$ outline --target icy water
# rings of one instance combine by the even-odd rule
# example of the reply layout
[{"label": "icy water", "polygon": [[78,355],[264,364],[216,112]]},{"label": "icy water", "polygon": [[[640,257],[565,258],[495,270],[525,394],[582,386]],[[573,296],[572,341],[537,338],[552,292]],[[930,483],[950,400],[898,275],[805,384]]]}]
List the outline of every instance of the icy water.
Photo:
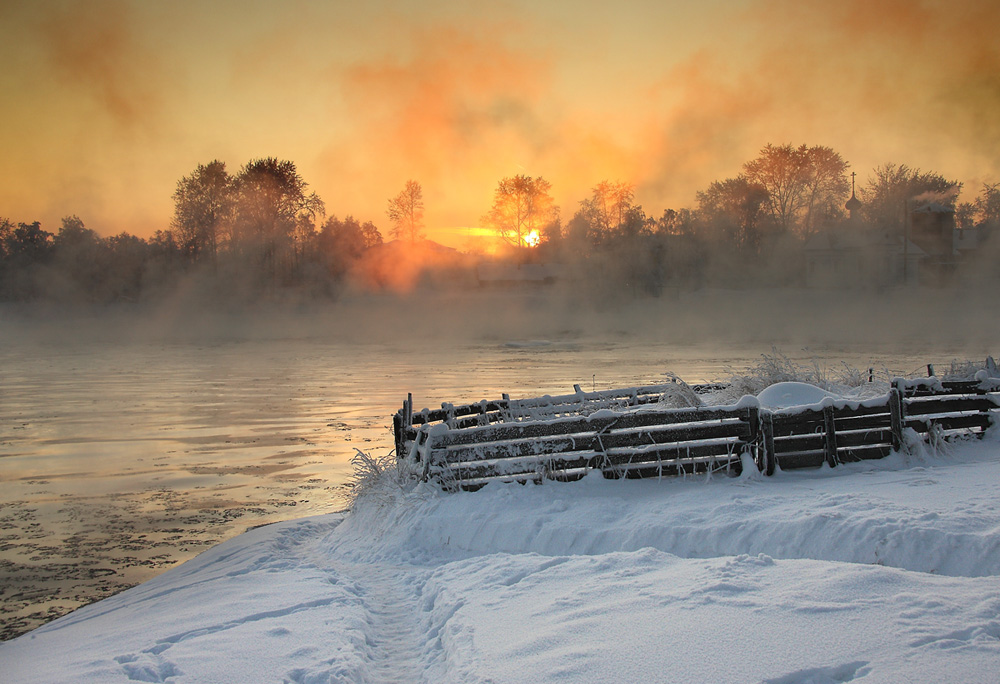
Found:
[{"label": "icy water", "polygon": [[[499,397],[503,391],[517,397],[571,392],[574,383],[597,389],[663,382],[669,371],[690,382],[724,379],[730,371],[750,367],[772,348],[762,343],[670,343],[628,335],[544,330],[546,338],[490,334],[459,339],[376,342],[321,334],[283,335],[279,327],[263,339],[237,335],[203,341],[195,334],[168,342],[144,340],[122,341],[114,334],[74,338],[71,327],[59,335],[5,336],[0,356],[0,636],[8,639],[69,611],[143,581],[225,539],[256,525],[343,509],[354,449],[386,454],[392,449],[391,418],[409,391],[418,407]],[[923,363],[980,354],[975,345],[915,349],[887,354],[884,344],[842,343],[836,346],[781,349],[794,360],[910,374],[923,372]]]}]

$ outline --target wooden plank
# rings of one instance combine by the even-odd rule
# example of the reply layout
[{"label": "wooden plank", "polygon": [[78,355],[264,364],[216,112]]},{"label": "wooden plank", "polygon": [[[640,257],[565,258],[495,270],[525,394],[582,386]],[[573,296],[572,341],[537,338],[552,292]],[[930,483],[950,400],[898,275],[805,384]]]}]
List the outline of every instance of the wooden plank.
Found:
[{"label": "wooden plank", "polygon": [[506,402],[500,401],[487,401],[479,403],[455,406],[447,408],[420,411],[412,414],[411,425],[420,425],[439,422],[444,422],[450,417],[461,417],[475,415],[485,412],[497,412],[506,409]]},{"label": "wooden plank", "polygon": [[726,472],[731,475],[739,475],[742,471],[742,462],[737,454],[728,459],[707,459],[682,463],[640,463],[615,466],[602,469],[604,476],[610,479],[619,479],[623,477],[629,479],[672,477],[702,474],[709,471],[716,472]]},{"label": "wooden plank", "polygon": [[452,430],[434,438],[437,445],[456,445],[528,439],[550,436],[593,433],[613,429],[617,430],[700,422],[708,423],[726,420],[737,420],[746,415],[746,409],[672,409],[660,411],[645,411],[586,418],[557,418],[550,421],[535,421],[515,423],[501,423],[464,430]]},{"label": "wooden plank", "polygon": [[744,445],[739,442],[720,442],[712,444],[699,444],[682,447],[674,446],[668,446],[649,448],[640,451],[629,449],[610,450],[598,456],[597,464],[616,466],[625,464],[636,463],[681,462],[697,462],[718,459],[738,458],[738,454],[742,451]]},{"label": "wooden plank", "polygon": [[684,425],[651,426],[640,429],[613,429],[600,436],[600,443],[605,449],[623,446],[640,446],[646,444],[664,444],[691,441],[702,441],[726,438],[739,438],[749,441],[750,428],[747,422],[725,422],[723,423],[705,424],[690,426]]},{"label": "wooden plank", "polygon": [[826,461],[825,449],[821,449],[790,452],[786,453],[776,453],[775,457],[778,467],[785,470],[804,468],[817,468],[822,466]]},{"label": "wooden plank", "polygon": [[917,416],[935,414],[946,414],[977,411],[984,412],[1000,408],[1000,401],[995,401],[991,396],[984,396],[976,398],[966,397],[951,398],[941,397],[924,400],[911,400],[906,402],[906,412],[908,416]]},{"label": "wooden plank", "polygon": [[789,416],[778,414],[773,414],[773,428],[775,438],[787,437],[815,433],[823,433],[824,427],[822,413],[817,411],[809,411],[802,414]]},{"label": "wooden plank", "polygon": [[609,450],[605,452],[585,450],[580,450],[544,456],[527,456],[507,458],[496,457],[457,462],[442,461],[436,454],[433,459],[432,472],[464,479],[543,471],[569,467],[612,467],[632,464],[683,463],[694,463],[703,461],[726,460],[736,457],[745,446],[739,440],[677,447],[673,445],[638,450],[625,448]]},{"label": "wooden plank", "polygon": [[454,481],[444,484],[449,489],[460,489],[464,491],[475,491],[493,482],[511,483],[515,482],[523,484],[530,482],[540,483],[546,480],[570,481],[580,479],[588,474],[589,470],[584,470],[558,472],[550,473],[543,476],[535,474],[525,474],[506,476],[489,477],[458,481]]},{"label": "wooden plank", "polygon": [[527,474],[535,475],[560,470],[595,467],[599,455],[589,452],[574,452],[561,458],[545,459],[540,458],[522,459],[503,459],[499,461],[484,461],[476,463],[447,464],[435,462],[429,469],[430,473],[443,480],[463,481],[487,478],[517,476]]},{"label": "wooden plank", "polygon": [[831,410],[836,420],[838,433],[842,422],[846,429],[860,429],[870,427],[877,427],[889,424],[889,407],[885,406],[852,408],[808,409],[792,414],[773,413],[774,437],[781,437],[813,432],[825,432],[826,426],[824,415],[824,410]]},{"label": "wooden plank", "polygon": [[[749,442],[750,429],[745,422],[727,422],[695,426],[681,425],[653,426],[639,430],[615,430],[600,435],[595,433],[583,434],[546,436],[534,438],[525,438],[500,442],[486,442],[434,448],[435,459],[450,462],[474,461],[490,458],[509,458],[536,455],[556,454],[560,452],[585,449],[601,451],[623,448],[637,448],[658,444],[671,445],[734,438]],[[436,445],[445,442],[435,440]]]},{"label": "wooden plank", "polygon": [[466,445],[455,447],[433,449],[435,462],[452,463],[523,457],[531,456],[542,457],[566,452],[584,450],[594,450],[592,445],[594,440],[589,436],[574,437],[558,436],[554,438],[543,438],[515,441]]},{"label": "wooden plank", "polygon": [[892,445],[892,430],[888,429],[869,430],[861,431],[843,431],[838,429],[837,438],[838,449],[871,445]]},{"label": "wooden plank", "polygon": [[932,423],[945,430],[972,429],[987,430],[993,423],[990,414],[966,414],[968,415],[936,417],[932,419],[922,418],[908,418],[905,426],[911,428],[920,433],[930,433]]},{"label": "wooden plank", "polygon": [[835,415],[838,422],[844,419],[855,418],[889,413],[888,402],[888,395],[880,401],[871,405],[866,405],[860,404],[856,406],[847,405],[841,406],[834,405]]},{"label": "wooden plank", "polygon": [[[892,431],[887,429],[878,430],[850,431],[837,430],[837,444],[838,448],[877,444],[891,445],[892,439]],[[800,451],[817,451],[825,448],[825,435],[818,433],[778,439],[774,441],[775,453],[780,455]]]},{"label": "wooden plank", "polygon": [[917,383],[907,382],[903,383],[904,388],[903,393],[905,398],[929,396],[937,396],[953,394],[975,394],[983,392],[980,381],[942,381],[939,388],[934,380]]},{"label": "wooden plank", "polygon": [[839,459],[843,463],[865,460],[881,459],[889,455],[892,451],[892,446],[884,444],[883,445],[855,446],[840,449],[838,455]]},{"label": "wooden plank", "polygon": [[837,428],[838,434],[844,431],[853,431],[871,429],[887,429],[891,427],[891,415],[887,407],[882,414],[855,417],[841,418],[838,414],[837,419]]},{"label": "wooden plank", "polygon": [[786,437],[775,437],[774,444],[775,453],[780,455],[785,453],[805,450],[809,451],[818,450],[822,450],[824,446],[824,435],[819,432]]}]

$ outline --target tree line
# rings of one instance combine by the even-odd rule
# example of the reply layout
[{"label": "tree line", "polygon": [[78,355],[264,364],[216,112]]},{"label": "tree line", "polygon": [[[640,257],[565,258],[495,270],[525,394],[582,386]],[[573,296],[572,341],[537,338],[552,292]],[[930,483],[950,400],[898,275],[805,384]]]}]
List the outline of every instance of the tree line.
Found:
[{"label": "tree line", "polygon": [[[954,212],[956,228],[976,230],[982,246],[974,271],[1000,280],[996,265],[1000,250],[1000,239],[989,239],[1000,225],[1000,184],[984,184],[975,200],[959,203],[962,183],[901,164],[887,163],[875,168],[865,182],[856,186],[847,162],[832,148],[769,144],[743,165],[739,175],[714,182],[696,194],[695,208],[665,209],[659,216],[649,215],[635,200],[635,186],[627,182],[605,180],[595,185],[565,225],[550,196],[550,184],[541,177],[518,176],[502,180],[496,189],[493,207],[482,218],[522,259],[541,259],[565,264],[578,284],[594,283],[591,292],[617,287],[636,294],[659,294],[664,287],[685,288],[713,285],[736,287],[750,283],[787,287],[803,283],[807,251],[823,234],[838,238],[868,236],[853,244],[903,243],[908,214],[934,202],[944,212]],[[857,273],[855,285],[885,285],[883,273]],[[525,237],[537,232],[538,243]]]},{"label": "tree line", "polygon": [[[620,289],[637,294],[658,294],[664,286],[736,285],[749,279],[788,286],[801,278],[801,252],[809,239],[824,232],[879,230],[898,237],[915,202],[934,201],[955,212],[957,227],[981,229],[986,236],[1000,224],[1000,184],[986,184],[972,202],[958,203],[962,183],[893,162],[875,168],[865,182],[852,189],[847,162],[832,148],[768,144],[733,177],[715,181],[696,195],[696,206],[649,215],[635,200],[635,186],[629,182],[605,180],[596,184],[565,224],[548,180],[523,174],[501,179],[480,222],[494,232],[512,260],[565,263],[568,276],[593,289]],[[65,216],[56,234],[44,230],[38,222],[16,223],[0,217],[0,300],[17,301],[46,298],[68,301],[127,301],[169,292],[190,281],[211,296],[254,298],[293,288],[316,296],[334,296],[355,264],[370,250],[384,243],[382,234],[373,222],[327,215],[325,204],[301,177],[292,161],[264,158],[249,161],[233,174],[218,159],[197,167],[177,182],[170,226],[145,239],[126,233],[102,238],[77,216]],[[413,244],[424,239],[424,202],[421,184],[411,179],[387,204],[385,215],[395,239]],[[846,205],[849,197],[858,204],[852,221]]]}]

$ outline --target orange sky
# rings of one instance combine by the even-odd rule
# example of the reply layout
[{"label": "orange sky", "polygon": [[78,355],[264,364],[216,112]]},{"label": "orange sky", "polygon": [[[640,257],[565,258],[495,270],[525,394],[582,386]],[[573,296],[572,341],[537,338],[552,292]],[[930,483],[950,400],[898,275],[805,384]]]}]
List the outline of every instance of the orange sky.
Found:
[{"label": "orange sky", "polygon": [[695,191],[737,172],[767,142],[832,146],[864,180],[875,165],[894,160],[965,182],[964,200],[972,199],[983,182],[1000,182],[1000,5],[993,0],[847,0],[836,3],[803,3],[799,0],[597,1],[417,2],[248,1],[0,0],[0,89],[0,215],[16,221],[41,220],[44,228],[55,232],[63,215],[76,214],[101,235],[127,231],[144,237],[169,224],[175,183],[199,164],[220,158],[234,172],[249,159],[270,156],[292,160],[332,213],[373,221],[387,234],[386,201],[411,178],[423,184],[428,236],[460,248],[488,208],[498,179],[521,173],[547,178],[567,220],[591,187],[603,179],[632,181],[648,215],[694,204]]}]

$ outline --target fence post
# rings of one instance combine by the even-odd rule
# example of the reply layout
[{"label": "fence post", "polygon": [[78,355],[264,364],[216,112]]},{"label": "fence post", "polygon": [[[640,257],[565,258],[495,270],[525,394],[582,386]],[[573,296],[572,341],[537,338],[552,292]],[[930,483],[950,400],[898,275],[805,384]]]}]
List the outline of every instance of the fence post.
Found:
[{"label": "fence post", "polygon": [[772,413],[768,410],[764,410],[760,412],[760,437],[761,447],[760,451],[762,460],[761,467],[762,472],[768,476],[772,476],[775,471],[776,459],[774,443],[773,428],[773,418]]},{"label": "fence post", "polygon": [[826,461],[830,467],[835,467],[838,462],[836,431],[834,409],[832,405],[828,405],[823,408],[823,413],[825,432],[825,445]]},{"label": "fence post", "polygon": [[397,460],[402,458],[403,437],[402,418],[401,412],[398,412],[393,415],[393,428],[396,456]]},{"label": "fence post", "polygon": [[748,425],[748,436],[746,441],[743,446],[744,450],[750,449],[753,456],[754,461],[758,469],[762,471],[764,468],[759,454],[760,450],[759,446],[760,438],[759,440],[760,425],[759,408],[756,406],[751,406],[747,408],[745,419]]},{"label": "fence post", "polygon": [[890,422],[892,437],[892,447],[894,451],[899,451],[903,445],[904,407],[902,399],[902,393],[898,387],[895,386],[890,389],[889,396]]}]

